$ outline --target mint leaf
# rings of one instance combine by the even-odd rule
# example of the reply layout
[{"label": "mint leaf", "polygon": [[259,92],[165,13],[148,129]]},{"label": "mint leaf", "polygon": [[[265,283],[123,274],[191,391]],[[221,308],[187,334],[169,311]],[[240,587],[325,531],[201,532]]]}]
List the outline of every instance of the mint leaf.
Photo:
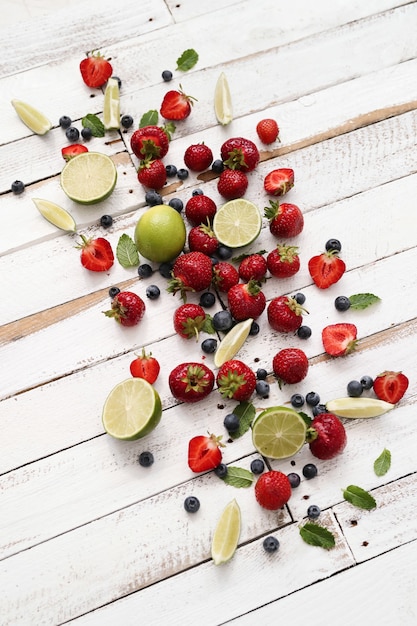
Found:
[{"label": "mint leaf", "polygon": [[92,114],[88,114],[82,118],[81,122],[83,127],[91,129],[93,137],[105,137],[105,130],[104,126],[102,122],[96,115]]},{"label": "mint leaf", "polygon": [[186,49],[177,60],[177,68],[175,69],[182,71],[186,71],[192,68],[197,62],[199,57],[196,51],[192,49]]},{"label": "mint leaf", "polygon": [[360,293],[350,296],[349,297],[351,308],[356,309],[364,309],[381,300],[379,297],[373,294],[369,293]]},{"label": "mint leaf", "polygon": [[237,415],[240,419],[240,424],[239,429],[235,432],[229,434],[234,439],[238,438],[247,432],[251,426],[251,425],[256,413],[255,408],[253,404],[249,402],[241,402],[233,409],[233,413]]},{"label": "mint leaf", "polygon": [[202,331],[207,333],[208,334],[214,334],[216,331],[213,324],[212,317],[209,315],[207,313],[203,324]]},{"label": "mint leaf", "polygon": [[390,468],[391,464],[391,453],[388,449],[384,448],[384,449],[380,455],[375,461],[373,467],[374,467],[374,471],[377,476],[382,476],[386,474]]},{"label": "mint leaf", "polygon": [[302,418],[308,428],[310,426],[313,420],[312,419],[309,415],[301,411],[300,410],[299,414],[301,418]]},{"label": "mint leaf", "polygon": [[140,120],[139,127],[140,128],[151,125],[157,125],[159,120],[158,111],[156,110],[149,110],[149,111],[143,114]]},{"label": "mint leaf", "polygon": [[116,250],[116,255],[119,262],[124,268],[135,266],[139,265],[139,256],[137,248],[132,238],[128,234],[123,234],[119,239]]},{"label": "mint leaf", "polygon": [[343,491],[343,495],[346,500],[356,507],[361,508],[366,510],[370,510],[377,507],[376,502],[372,495],[363,489],[357,486],[350,485]]},{"label": "mint leaf", "polygon": [[335,544],[335,540],[334,536],[330,531],[323,527],[315,523],[311,522],[307,522],[300,529],[300,534],[302,538],[306,543],[310,545],[322,547],[326,549],[331,549]]},{"label": "mint leaf", "polygon": [[227,473],[222,479],[226,484],[239,488],[246,488],[251,486],[254,479],[253,474],[249,471],[245,469],[233,466],[229,466]]}]

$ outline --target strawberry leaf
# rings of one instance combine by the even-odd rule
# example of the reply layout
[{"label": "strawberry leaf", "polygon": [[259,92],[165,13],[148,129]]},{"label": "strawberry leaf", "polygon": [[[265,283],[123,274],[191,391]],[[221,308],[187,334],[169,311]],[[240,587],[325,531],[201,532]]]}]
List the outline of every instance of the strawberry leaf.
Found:
[{"label": "strawberry leaf", "polygon": [[251,486],[253,482],[254,478],[253,474],[249,471],[245,469],[234,466],[229,466],[227,473],[222,479],[226,484],[239,488],[246,488]]},{"label": "strawberry leaf", "polygon": [[391,452],[385,448],[380,455],[375,461],[373,467],[374,467],[374,471],[377,476],[382,476],[386,474],[390,468],[391,464]]},{"label": "strawberry leaf", "polygon": [[373,294],[369,293],[359,293],[349,297],[350,305],[352,309],[357,309],[359,310],[364,309],[381,300],[379,297]]},{"label": "strawberry leaf", "polygon": [[143,114],[140,120],[139,127],[140,128],[151,125],[157,125],[158,123],[159,118],[157,110],[149,110],[149,111]]},{"label": "strawberry leaf", "polygon": [[130,236],[124,233],[119,239],[116,250],[116,256],[120,264],[125,268],[139,265],[139,256],[137,248],[134,242]]},{"label": "strawberry leaf", "polygon": [[300,534],[302,538],[306,543],[310,545],[322,547],[326,549],[330,549],[334,547],[335,543],[335,539],[333,534],[325,528],[315,523],[307,522],[300,529]]},{"label": "strawberry leaf", "polygon": [[194,49],[186,49],[177,60],[177,70],[182,71],[187,71],[193,67],[197,62],[199,57],[197,53]]},{"label": "strawberry leaf", "polygon": [[246,402],[241,402],[233,409],[233,413],[237,415],[240,419],[240,424],[238,430],[230,434],[231,438],[236,439],[240,437],[247,432],[250,428],[256,413],[255,408],[253,404],[245,401]]},{"label": "strawberry leaf", "polygon": [[105,137],[105,130],[104,125],[100,119],[96,115],[92,114],[88,114],[81,120],[83,128],[88,128],[91,130],[93,137]]},{"label": "strawberry leaf", "polygon": [[371,510],[377,506],[376,502],[372,495],[363,489],[357,486],[350,485],[343,491],[343,495],[345,499],[353,505],[359,508],[367,510]]}]

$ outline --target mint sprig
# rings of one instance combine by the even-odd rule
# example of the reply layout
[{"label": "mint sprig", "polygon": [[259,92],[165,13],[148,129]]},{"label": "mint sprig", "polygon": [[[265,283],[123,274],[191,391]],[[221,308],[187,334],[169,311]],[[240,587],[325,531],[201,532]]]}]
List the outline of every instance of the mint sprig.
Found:
[{"label": "mint sprig", "polygon": [[240,419],[240,424],[238,430],[230,434],[232,439],[236,439],[240,437],[247,432],[250,428],[256,413],[255,407],[252,403],[244,401],[246,402],[241,402],[233,409],[233,413],[237,415]]},{"label": "mint sprig", "polygon": [[185,72],[192,68],[198,61],[199,57],[197,53],[194,49],[186,49],[177,60],[177,70]]},{"label": "mint sprig", "polygon": [[367,510],[371,510],[377,507],[376,502],[372,495],[368,492],[360,487],[354,485],[350,485],[345,489],[343,491],[343,495],[346,500],[353,505],[359,508]]},{"label": "mint sprig", "polygon": [[137,248],[135,243],[131,237],[126,234],[122,234],[119,239],[116,250],[116,256],[121,266],[125,268],[136,266],[139,264],[139,256]]},{"label": "mint sprig", "polygon": [[360,293],[349,296],[350,308],[358,310],[362,310],[374,304],[379,301],[381,301],[379,297],[371,293]]},{"label": "mint sprig", "polygon": [[159,117],[158,112],[157,110],[150,110],[145,113],[142,116],[139,123],[139,128],[144,128],[144,127],[152,125],[153,126],[158,124]]},{"label": "mint sprig", "polygon": [[225,483],[231,486],[238,488],[247,488],[251,486],[253,482],[254,478],[253,474],[248,470],[234,466],[229,466],[227,473],[222,479]]},{"label": "mint sprig", "polygon": [[300,534],[302,538],[307,544],[320,547],[327,549],[332,549],[335,545],[335,538],[333,534],[327,529],[320,525],[312,522],[306,522],[300,529]]},{"label": "mint sprig", "polygon": [[100,119],[94,114],[88,114],[82,118],[81,122],[83,127],[90,129],[94,137],[105,137],[105,129],[104,125]]},{"label": "mint sprig", "polygon": [[375,474],[378,476],[382,476],[386,474],[390,468],[391,464],[391,452],[385,448],[375,461],[373,465]]}]

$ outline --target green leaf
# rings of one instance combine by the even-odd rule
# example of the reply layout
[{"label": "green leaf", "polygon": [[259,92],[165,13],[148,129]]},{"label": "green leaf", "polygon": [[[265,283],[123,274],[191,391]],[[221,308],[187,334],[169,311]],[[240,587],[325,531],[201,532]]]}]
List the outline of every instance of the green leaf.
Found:
[{"label": "green leaf", "polygon": [[177,60],[177,68],[175,69],[182,71],[186,71],[192,68],[197,62],[199,58],[197,52],[193,49],[186,49]]},{"label": "green leaf", "polygon": [[157,125],[158,123],[159,118],[158,111],[156,110],[150,110],[145,113],[142,116],[140,120],[139,127],[140,128],[151,125]]},{"label": "green leaf", "polygon": [[229,434],[233,439],[237,439],[247,432],[250,428],[256,413],[255,408],[253,404],[249,402],[241,402],[233,409],[233,413],[237,415],[240,419],[239,429],[235,432]]},{"label": "green leaf", "polygon": [[88,114],[82,118],[82,127],[91,129],[93,137],[105,137],[105,130],[104,126],[102,122],[96,115],[92,114]]},{"label": "green leaf", "polygon": [[253,482],[254,478],[253,474],[249,471],[245,469],[234,466],[229,466],[226,476],[221,479],[227,484],[239,488],[246,488],[251,486]]},{"label": "green leaf", "polygon": [[350,304],[352,309],[364,309],[381,300],[379,297],[373,294],[369,293],[359,293],[349,297]]},{"label": "green leaf", "polygon": [[124,268],[135,266],[139,265],[139,256],[137,248],[132,238],[128,234],[123,234],[119,239],[116,250],[116,255],[119,262]]},{"label": "green leaf", "polygon": [[388,449],[384,448],[384,449],[380,455],[375,461],[373,467],[374,467],[374,471],[377,476],[382,476],[386,474],[390,468],[391,464],[391,453]]},{"label": "green leaf", "polygon": [[315,523],[311,522],[307,522],[300,529],[300,534],[302,538],[306,543],[310,545],[322,547],[326,549],[331,549],[335,544],[335,540],[334,536],[330,531],[323,527]]},{"label": "green leaf", "polygon": [[350,485],[343,491],[343,495],[346,500],[356,507],[361,508],[366,510],[370,510],[377,507],[376,502],[372,495],[363,489],[357,486]]},{"label": "green leaf", "polygon": [[300,416],[304,421],[307,427],[309,427],[311,424],[313,420],[309,415],[301,411],[299,411],[299,414]]},{"label": "green leaf", "polygon": [[246,258],[255,254],[262,255],[266,254],[268,250],[261,249],[263,250],[247,253],[243,253],[237,256],[232,258],[231,261],[238,263],[239,263]]},{"label": "green leaf", "polygon": [[216,331],[213,324],[212,317],[208,314],[207,313],[203,324],[202,331],[207,333],[208,334],[214,334]]}]

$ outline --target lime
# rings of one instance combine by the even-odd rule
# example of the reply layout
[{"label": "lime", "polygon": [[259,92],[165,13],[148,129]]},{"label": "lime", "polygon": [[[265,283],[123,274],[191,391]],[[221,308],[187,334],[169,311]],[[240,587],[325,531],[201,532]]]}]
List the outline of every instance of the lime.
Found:
[{"label": "lime", "polygon": [[216,118],[220,124],[225,125],[229,124],[233,120],[232,103],[228,81],[223,71],[217,81],[214,94],[214,106]]},{"label": "lime", "polygon": [[216,367],[220,367],[224,363],[235,356],[244,343],[248,336],[254,319],[250,318],[238,323],[228,332],[220,343],[214,355],[214,363]]},{"label": "lime", "polygon": [[375,398],[367,397],[345,397],[326,402],[326,410],[329,412],[341,417],[350,418],[370,418],[379,416],[391,410],[396,405]]},{"label": "lime", "polygon": [[147,259],[155,262],[162,263],[171,261],[179,255],[184,247],[186,239],[186,230],[184,221],[179,213],[174,209],[168,205],[155,205],[147,210],[139,219],[136,226],[134,236],[136,245],[140,254]]},{"label": "lime", "polygon": [[234,498],[224,509],[218,522],[213,535],[211,549],[211,553],[215,566],[224,563],[231,559],[235,552],[239,539],[241,527],[241,516],[240,507]]},{"label": "lime", "polygon": [[61,173],[61,186],[63,190],[69,198],[78,203],[88,205],[97,203],[107,198],[111,194],[115,187],[117,178],[117,170],[112,160],[107,155],[96,152],[84,152],[70,159],[64,167]]},{"label": "lime", "polygon": [[238,198],[227,202],[219,208],[214,217],[213,222],[213,230],[219,242],[231,248],[236,248],[248,245],[257,238],[260,232],[262,224],[262,220],[260,212],[257,206],[251,202],[243,198]]},{"label": "lime", "polygon": [[46,134],[52,127],[52,125],[48,118],[38,110],[31,105],[18,99],[13,99],[11,102],[22,122],[32,131],[37,134],[42,135]]},{"label": "lime", "polygon": [[103,426],[108,434],[118,439],[125,440],[135,440],[143,437],[151,432],[158,424],[162,415],[162,409],[160,396],[151,384],[144,379],[136,378],[130,378],[116,385],[109,394],[105,402],[102,415]]},{"label": "lime", "polygon": [[75,232],[76,228],[76,224],[74,219],[70,213],[58,205],[50,201],[38,198],[32,198],[32,199],[42,216],[52,224],[62,230]]},{"label": "lime", "polygon": [[304,445],[306,438],[306,424],[298,412],[288,407],[280,406],[267,408],[253,421],[252,430],[252,437],[253,443],[258,452],[266,457],[273,459],[284,459],[295,455]]},{"label": "lime", "polygon": [[120,127],[120,109],[119,88],[117,79],[110,78],[107,83],[104,95],[103,123],[106,130],[119,129]]}]

